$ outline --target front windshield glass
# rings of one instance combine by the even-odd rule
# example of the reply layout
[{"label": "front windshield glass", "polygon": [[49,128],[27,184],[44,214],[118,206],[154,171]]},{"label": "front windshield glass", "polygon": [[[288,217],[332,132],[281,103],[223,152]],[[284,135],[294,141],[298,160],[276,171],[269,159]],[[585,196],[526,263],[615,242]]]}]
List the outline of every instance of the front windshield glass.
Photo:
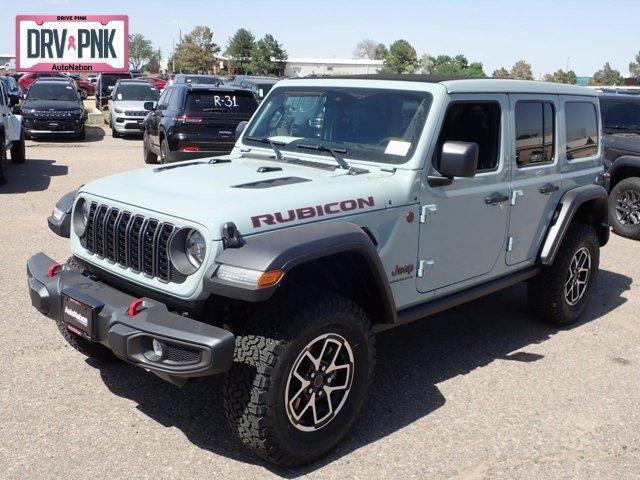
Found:
[{"label": "front windshield glass", "polygon": [[129,84],[119,85],[116,92],[116,100],[121,101],[157,101],[159,97],[158,91],[146,84],[141,82],[140,85]]},{"label": "front windshield glass", "polygon": [[27,97],[27,100],[75,101],[78,101],[78,95],[74,88],[69,83],[63,82],[35,82],[29,89]]},{"label": "front windshield glass", "polygon": [[619,129],[640,130],[640,99],[636,100],[622,99],[604,99],[600,99],[603,129]]},{"label": "front windshield glass", "polygon": [[315,145],[347,151],[341,154],[344,158],[396,164],[405,163],[412,155],[416,147],[427,117],[432,97],[427,92],[354,88],[322,87],[281,87],[274,91],[251,124],[243,141],[257,146],[262,144],[245,137],[266,138],[282,143],[281,150],[298,152],[297,145]]}]

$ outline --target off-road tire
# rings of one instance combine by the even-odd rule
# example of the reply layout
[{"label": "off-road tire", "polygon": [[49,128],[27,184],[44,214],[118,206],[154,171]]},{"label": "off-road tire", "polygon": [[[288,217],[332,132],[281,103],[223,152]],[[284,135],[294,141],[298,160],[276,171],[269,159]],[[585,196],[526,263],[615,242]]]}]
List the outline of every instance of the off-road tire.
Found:
[{"label": "off-road tire", "polygon": [[6,153],[5,140],[3,136],[0,136],[0,185],[4,185],[7,181],[7,162]]},{"label": "off-road tire", "polygon": [[[610,222],[615,233],[621,236],[635,240],[640,240],[640,224],[636,225],[624,225],[618,218],[616,210],[618,206],[618,202],[622,194],[629,191],[635,192],[636,197],[640,199],[640,178],[636,177],[630,177],[620,181],[610,192],[608,205]],[[640,216],[640,211],[636,214]]]},{"label": "off-road tire", "polygon": [[[56,319],[56,324],[60,333],[69,345],[79,352],[87,357],[93,358],[105,362],[115,361],[118,358],[106,347],[99,343],[89,341],[69,331],[61,320],[62,319]],[[84,268],[73,257],[70,257],[67,261],[67,264],[81,270]]]},{"label": "off-road tire", "polygon": [[[334,448],[348,431],[359,413],[365,400],[371,383],[375,358],[375,343],[369,322],[359,306],[343,296],[324,290],[311,288],[290,291],[257,312],[246,324],[242,335],[237,336],[234,364],[227,375],[223,389],[224,409],[230,425],[243,444],[268,461],[281,466],[293,467],[309,463]],[[334,417],[324,425],[313,431],[300,431],[288,417],[285,396],[288,381],[297,360],[307,346],[328,333],[340,336],[347,341],[353,353],[353,374],[350,390]]]},{"label": "off-road tire", "polygon": [[21,164],[25,162],[26,155],[25,154],[25,141],[24,132],[21,132],[20,140],[12,145],[11,150],[11,162],[17,164]]},{"label": "off-road tire", "polygon": [[[530,306],[539,317],[548,323],[558,326],[567,326],[577,321],[587,307],[593,293],[597,280],[599,264],[599,244],[596,232],[593,226],[575,222],[570,227],[552,265],[546,267],[533,279],[528,282],[528,297]],[[590,257],[590,269],[585,290],[581,297],[574,305],[570,304],[565,291],[565,287],[568,282],[571,263],[577,253],[584,248],[588,250]]]},{"label": "off-road tire", "polygon": [[143,134],[143,154],[144,162],[148,164],[154,164],[158,163],[158,155],[152,152],[148,144],[148,137],[145,131]]},{"label": "off-road tire", "polygon": [[82,130],[78,133],[77,138],[79,140],[85,140],[86,136],[86,128],[84,124],[82,127]]}]

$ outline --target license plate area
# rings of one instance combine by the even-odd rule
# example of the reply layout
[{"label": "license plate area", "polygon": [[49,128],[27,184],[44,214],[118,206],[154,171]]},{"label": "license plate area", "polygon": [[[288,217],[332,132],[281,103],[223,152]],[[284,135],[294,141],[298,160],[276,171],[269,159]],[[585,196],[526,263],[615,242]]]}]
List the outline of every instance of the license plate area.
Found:
[{"label": "license plate area", "polygon": [[63,290],[61,293],[62,303],[61,314],[63,323],[67,326],[68,330],[91,341],[97,341],[96,323],[98,315],[104,304],[82,293],[71,290]]}]

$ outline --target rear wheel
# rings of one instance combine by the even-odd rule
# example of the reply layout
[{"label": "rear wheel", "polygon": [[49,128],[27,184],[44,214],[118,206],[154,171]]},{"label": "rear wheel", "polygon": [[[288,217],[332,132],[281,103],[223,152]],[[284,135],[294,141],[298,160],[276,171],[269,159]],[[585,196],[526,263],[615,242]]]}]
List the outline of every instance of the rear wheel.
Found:
[{"label": "rear wheel", "polygon": [[596,231],[592,226],[580,223],[574,223],[569,230],[552,265],[544,268],[540,274],[529,282],[528,287],[529,302],[535,312],[543,319],[549,323],[560,326],[566,326],[575,322],[586,309],[590,300],[596,283],[599,266],[599,245]]},{"label": "rear wheel", "polygon": [[20,141],[14,143],[11,148],[11,159],[13,163],[20,164],[24,163],[26,158],[25,151],[25,142],[24,133],[25,132],[21,131]]},{"label": "rear wheel", "polygon": [[619,182],[611,191],[609,201],[609,214],[610,222],[615,233],[622,236],[636,240],[640,240],[640,178],[636,177],[630,177]]},{"label": "rear wheel", "polygon": [[82,88],[79,88],[78,90],[78,94],[79,94],[82,100],[84,100],[88,97],[88,93],[86,89]]},{"label": "rear wheel", "polygon": [[334,448],[349,430],[363,406],[372,379],[375,353],[374,338],[368,321],[362,310],[350,300],[332,292],[315,289],[307,289],[286,295],[258,312],[246,325],[244,335],[237,337],[234,364],[226,378],[223,394],[225,411],[231,427],[245,445],[269,461],[282,466],[294,466],[309,463]]},{"label": "rear wheel", "polygon": [[114,126],[113,122],[111,122],[111,127],[112,137],[115,138],[119,138],[120,136],[120,135],[116,130]]},{"label": "rear wheel", "polygon": [[158,162],[158,158],[157,154],[153,153],[150,148],[148,136],[146,130],[143,134],[143,152],[144,162],[148,164],[154,164]]},{"label": "rear wheel", "polygon": [[0,136],[0,185],[4,185],[7,181],[7,162],[6,153],[5,140],[3,136]]},{"label": "rear wheel", "polygon": [[165,138],[161,141],[160,150],[160,164],[164,164],[172,162],[171,153],[169,149],[168,142]]}]

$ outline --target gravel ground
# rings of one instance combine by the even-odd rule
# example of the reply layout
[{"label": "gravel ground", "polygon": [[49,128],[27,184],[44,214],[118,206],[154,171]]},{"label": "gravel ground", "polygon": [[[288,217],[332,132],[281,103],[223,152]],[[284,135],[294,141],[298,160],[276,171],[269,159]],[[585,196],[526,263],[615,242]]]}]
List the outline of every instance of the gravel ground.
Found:
[{"label": "gravel ground", "polygon": [[0,331],[0,478],[251,478],[272,476],[326,478],[579,478],[640,478],[640,284],[640,244],[614,236],[603,252],[597,293],[583,321],[567,330],[555,330],[537,322],[526,309],[524,286],[518,286],[420,322],[378,335],[378,365],[374,390],[360,420],[346,440],[331,456],[298,471],[272,469],[246,452],[232,439],[221,410],[221,378],[197,380],[179,389],[127,364],[102,365],[81,356],[65,344],[54,324],[31,308],[26,290],[25,262],[37,250],[63,261],[69,255],[67,243],[49,232],[45,219],[58,197],[97,177],[144,166],[140,139],[112,139],[108,131],[92,126],[85,142],[28,142],[26,164],[9,166],[9,184],[0,188],[0,279]]}]

